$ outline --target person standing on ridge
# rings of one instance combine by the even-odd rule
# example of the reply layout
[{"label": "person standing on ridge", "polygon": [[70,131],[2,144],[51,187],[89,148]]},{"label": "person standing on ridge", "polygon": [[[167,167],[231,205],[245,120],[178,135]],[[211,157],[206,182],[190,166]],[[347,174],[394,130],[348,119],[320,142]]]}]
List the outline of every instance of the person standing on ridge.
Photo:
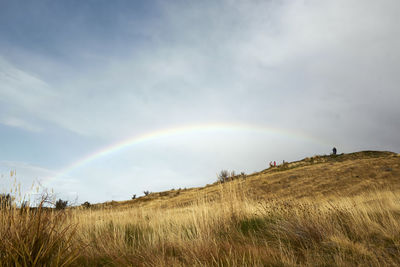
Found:
[{"label": "person standing on ridge", "polygon": [[274,161],[274,167],[276,167],[276,161]]},{"label": "person standing on ridge", "polygon": [[337,154],[337,150],[334,146],[332,150],[334,156],[335,155]]}]

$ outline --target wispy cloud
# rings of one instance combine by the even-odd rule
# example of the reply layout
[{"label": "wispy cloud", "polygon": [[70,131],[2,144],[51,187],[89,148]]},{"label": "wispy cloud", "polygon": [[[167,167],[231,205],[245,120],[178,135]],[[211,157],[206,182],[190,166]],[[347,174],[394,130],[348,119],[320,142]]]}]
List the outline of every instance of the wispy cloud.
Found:
[{"label": "wispy cloud", "polygon": [[0,123],[1,123],[8,126],[21,128],[26,130],[28,131],[37,132],[41,132],[42,130],[42,129],[35,125],[21,119],[13,117],[7,117],[5,118],[0,118]]}]

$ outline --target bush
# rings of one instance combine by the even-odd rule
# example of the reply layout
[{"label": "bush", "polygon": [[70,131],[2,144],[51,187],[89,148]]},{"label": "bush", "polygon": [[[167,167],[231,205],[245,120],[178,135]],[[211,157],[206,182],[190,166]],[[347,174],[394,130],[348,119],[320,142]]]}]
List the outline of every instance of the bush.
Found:
[{"label": "bush", "polygon": [[90,202],[87,201],[85,202],[80,206],[83,206],[85,208],[90,208],[91,206]]},{"label": "bush", "polygon": [[144,195],[147,196],[150,194],[150,191],[143,191]]},{"label": "bush", "polygon": [[222,183],[228,180],[229,178],[229,172],[226,170],[221,170],[221,172],[217,175],[218,179],[218,181]]},{"label": "bush", "polygon": [[60,200],[56,201],[55,205],[55,209],[58,210],[62,210],[66,208],[67,207],[68,201],[63,201],[62,199],[58,199]]}]

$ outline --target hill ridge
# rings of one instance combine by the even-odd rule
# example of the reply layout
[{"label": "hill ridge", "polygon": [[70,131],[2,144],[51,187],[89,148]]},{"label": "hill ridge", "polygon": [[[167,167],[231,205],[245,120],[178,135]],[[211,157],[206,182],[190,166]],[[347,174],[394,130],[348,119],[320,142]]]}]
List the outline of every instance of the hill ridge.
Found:
[{"label": "hill ridge", "polygon": [[176,189],[151,193],[147,196],[142,196],[133,200],[104,202],[91,206],[104,208],[138,206],[154,206],[165,207],[189,205],[204,197],[211,201],[221,198],[221,190],[233,185],[239,189],[247,197],[255,200],[269,198],[307,198],[311,194],[326,197],[333,195],[347,195],[360,194],[369,190],[384,189],[400,190],[400,155],[394,152],[365,150],[363,151],[333,155],[317,155],[292,162],[288,162],[247,175],[238,175],[223,183],[217,182],[200,187],[196,187],[185,189]]}]

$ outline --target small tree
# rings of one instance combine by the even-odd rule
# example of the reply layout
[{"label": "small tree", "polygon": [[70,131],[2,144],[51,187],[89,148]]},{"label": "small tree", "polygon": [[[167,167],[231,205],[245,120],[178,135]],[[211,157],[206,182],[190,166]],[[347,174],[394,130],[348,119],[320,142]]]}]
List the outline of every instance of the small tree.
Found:
[{"label": "small tree", "polygon": [[62,210],[66,208],[67,207],[68,201],[63,201],[62,199],[58,199],[60,200],[56,201],[55,205],[55,209],[58,210]]},{"label": "small tree", "polygon": [[226,181],[227,179],[228,181],[229,176],[229,172],[226,170],[221,170],[221,172],[217,175],[218,179],[218,181],[222,183]]}]

